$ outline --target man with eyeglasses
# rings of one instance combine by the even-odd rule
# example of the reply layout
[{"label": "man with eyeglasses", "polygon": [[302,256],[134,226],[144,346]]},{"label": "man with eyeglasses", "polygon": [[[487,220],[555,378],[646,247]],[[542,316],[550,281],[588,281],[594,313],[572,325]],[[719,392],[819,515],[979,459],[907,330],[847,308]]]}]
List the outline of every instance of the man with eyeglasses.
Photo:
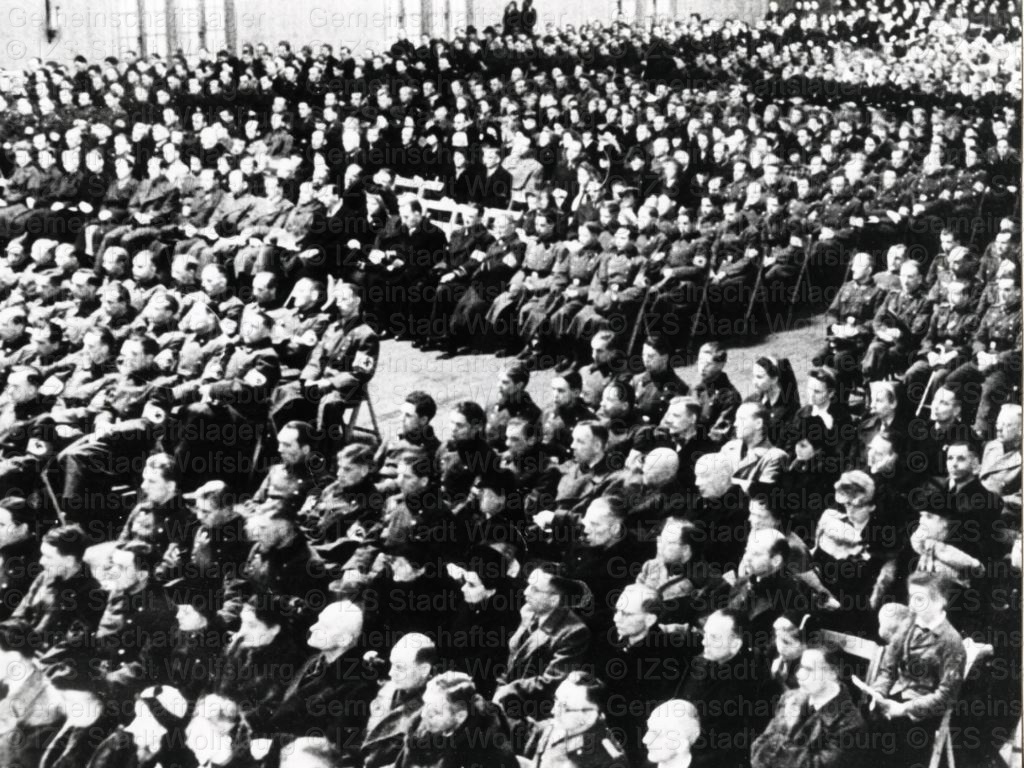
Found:
[{"label": "man with eyeglasses", "polygon": [[540,711],[553,694],[556,687],[583,659],[591,640],[591,633],[572,609],[582,601],[586,586],[538,567],[529,576],[523,595],[525,601],[519,626],[509,642],[509,652],[505,671],[497,676],[499,686],[493,697],[494,702],[502,705],[510,719],[521,720]]},{"label": "man with eyeglasses", "polygon": [[560,766],[564,768],[625,768],[628,764],[624,751],[610,729],[604,715],[608,699],[608,690],[603,682],[588,672],[578,670],[570,673],[556,689],[551,717],[537,724],[527,743],[523,756],[532,761],[534,766]]}]

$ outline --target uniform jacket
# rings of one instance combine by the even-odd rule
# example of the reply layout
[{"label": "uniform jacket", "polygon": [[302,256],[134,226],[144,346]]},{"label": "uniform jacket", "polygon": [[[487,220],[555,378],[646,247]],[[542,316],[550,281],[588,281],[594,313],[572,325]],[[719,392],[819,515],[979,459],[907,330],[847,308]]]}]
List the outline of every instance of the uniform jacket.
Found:
[{"label": "uniform jacket", "polygon": [[345,320],[338,320],[331,324],[324,333],[320,342],[313,348],[308,361],[300,376],[302,382],[326,378],[330,379],[335,388],[356,385],[364,386],[373,377],[379,354],[379,339],[376,333],[358,317]]},{"label": "uniform jacket", "polygon": [[557,727],[553,719],[548,719],[537,724],[524,749],[524,756],[532,761],[535,766],[547,768],[626,768],[629,764],[618,740],[604,720],[600,719],[590,728],[582,733],[567,738]]},{"label": "uniform jacket", "polygon": [[222,373],[210,388],[211,397],[231,406],[250,421],[261,423],[265,420],[270,396],[280,379],[281,371],[279,359],[268,338],[250,345],[228,345],[224,353],[231,351],[231,355],[222,355]]},{"label": "uniform jacket", "polygon": [[38,574],[15,611],[10,615],[10,620],[22,623],[41,635],[43,647],[47,649],[74,633],[90,636],[96,629],[104,604],[103,594],[98,582],[82,569],[66,579],[50,578],[44,573]]},{"label": "uniform jacket", "polygon": [[18,597],[24,595],[41,569],[38,564],[39,554],[39,543],[34,537],[30,536],[0,548],[0,595],[7,596],[0,605],[0,620],[9,618],[19,603]]}]

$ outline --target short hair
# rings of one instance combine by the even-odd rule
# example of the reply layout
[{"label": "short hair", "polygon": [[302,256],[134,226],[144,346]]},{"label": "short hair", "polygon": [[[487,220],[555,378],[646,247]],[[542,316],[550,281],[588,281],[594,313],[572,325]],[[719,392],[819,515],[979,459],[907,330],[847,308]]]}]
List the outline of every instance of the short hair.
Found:
[{"label": "short hair", "polygon": [[572,670],[565,678],[563,682],[572,685],[580,687],[584,690],[586,701],[596,707],[603,712],[608,702],[608,690],[605,684],[592,673],[582,670]]},{"label": "short hair", "polygon": [[657,354],[666,356],[671,354],[673,347],[671,340],[666,336],[658,333],[649,335],[643,344],[654,350]]},{"label": "short hair", "polygon": [[132,557],[134,566],[136,570],[148,572],[152,571],[156,566],[161,554],[151,544],[138,540],[132,540],[118,544],[115,550],[129,553]]},{"label": "short hair", "polygon": [[624,588],[619,596],[625,595],[627,591],[640,594],[641,596],[640,602],[638,607],[641,612],[651,614],[660,617],[663,606],[663,601],[660,592],[649,584],[631,583]]},{"label": "short hair", "polygon": [[652,716],[656,713],[661,712],[677,718],[685,722],[693,722],[698,727],[685,731],[686,742],[691,746],[700,738],[701,732],[700,718],[697,707],[692,703],[683,699],[672,699],[657,706],[652,712]]},{"label": "short hair", "polygon": [[599,441],[603,447],[607,445],[609,437],[609,431],[606,426],[595,420],[586,420],[578,423],[575,428],[583,428],[588,430],[593,438]]},{"label": "short hair", "polygon": [[678,395],[669,400],[669,408],[682,405],[692,416],[699,416],[702,412],[702,407],[700,402],[696,397],[689,395]]},{"label": "short hair", "polygon": [[810,651],[817,652],[821,654],[826,666],[834,675],[840,676],[842,668],[842,653],[841,648],[834,643],[823,639],[819,639],[805,647],[803,653]]},{"label": "short hair", "polygon": [[54,547],[61,556],[71,556],[78,560],[82,559],[86,550],[90,545],[90,541],[81,527],[77,525],[68,525],[50,529],[43,537],[42,543]]},{"label": "short hair", "polygon": [[945,574],[937,572],[920,571],[916,571],[908,577],[907,586],[917,586],[925,588],[946,602],[949,600],[952,589],[953,583],[951,578]]},{"label": "short hair", "polygon": [[730,620],[732,627],[732,634],[738,638],[743,639],[747,630],[747,617],[742,611],[728,608],[724,608],[716,611],[711,615],[719,615]]},{"label": "short hair", "polygon": [[571,390],[577,391],[582,389],[582,377],[578,370],[571,370],[569,371],[558,375],[554,378],[562,378]]},{"label": "short hair", "polygon": [[293,756],[301,759],[301,765],[323,765],[332,768],[340,768],[343,764],[343,755],[337,746],[328,738],[324,736],[300,736],[281,748],[281,762]]},{"label": "short hair", "polygon": [[506,426],[506,430],[513,428],[518,428],[523,430],[523,437],[528,441],[533,440],[541,436],[540,427],[536,421],[520,416],[511,417]]},{"label": "short hair", "polygon": [[459,709],[470,710],[478,696],[473,678],[464,672],[449,671],[440,674],[428,681],[427,686],[435,688],[444,695],[450,706]]},{"label": "short hair", "polygon": [[416,477],[421,478],[433,478],[435,474],[435,466],[432,457],[422,450],[415,449],[403,452],[398,461],[398,463],[408,466]]},{"label": "short hair", "polygon": [[487,420],[484,409],[477,403],[473,401],[461,401],[455,405],[453,410],[465,417],[469,424],[475,426],[481,426],[485,425]]},{"label": "short hair", "polygon": [[148,457],[145,464],[145,468],[159,472],[162,478],[167,481],[179,482],[179,476],[177,464],[171,455],[164,453],[158,453]]},{"label": "short hair", "polygon": [[278,434],[287,429],[292,429],[296,431],[300,446],[314,446],[319,442],[320,436],[315,426],[309,422],[298,420],[291,420],[283,425],[278,432]]},{"label": "short hair", "polygon": [[114,349],[116,343],[113,335],[109,328],[102,326],[92,326],[86,331],[85,335],[92,335],[97,336],[101,345]]},{"label": "short hair", "polygon": [[433,397],[427,393],[419,390],[411,392],[405,399],[405,402],[411,404],[415,407],[415,412],[418,417],[430,420],[435,417],[437,410],[437,406]]},{"label": "short hair", "polygon": [[432,666],[438,662],[439,656],[437,647],[434,641],[428,636],[418,632],[411,632],[403,635],[395,644],[396,646],[400,644],[410,645],[416,649],[413,659],[413,662],[417,664],[429,664]]},{"label": "short hair", "polygon": [[132,333],[121,343],[121,350],[123,350],[125,345],[132,343],[138,343],[144,355],[153,357],[160,353],[160,347],[157,341],[153,337],[143,333]]},{"label": "short hair", "polygon": [[981,459],[982,451],[980,445],[974,441],[966,440],[956,440],[946,446],[946,454],[948,455],[949,450],[953,448],[960,447],[967,449],[967,451],[977,459]]},{"label": "short hair", "polygon": [[617,399],[626,404],[632,409],[636,403],[636,394],[632,385],[623,379],[614,379],[605,386],[605,390],[612,390],[616,395]]},{"label": "short hair", "polygon": [[414,196],[407,196],[402,199],[401,205],[407,207],[413,212],[422,214],[423,209],[419,199]]},{"label": "short hair", "polygon": [[708,352],[714,361],[723,363],[727,361],[727,351],[718,341],[711,341],[703,344],[697,353]]},{"label": "short hair", "polygon": [[671,524],[679,525],[679,535],[678,544],[685,546],[690,546],[692,549],[696,547],[702,536],[700,527],[694,523],[681,517],[666,517],[662,522],[660,529],[662,531]]},{"label": "short hair", "polygon": [[339,461],[344,461],[362,467],[375,468],[377,464],[375,453],[371,447],[364,443],[354,443],[344,447],[339,451],[338,456]]}]

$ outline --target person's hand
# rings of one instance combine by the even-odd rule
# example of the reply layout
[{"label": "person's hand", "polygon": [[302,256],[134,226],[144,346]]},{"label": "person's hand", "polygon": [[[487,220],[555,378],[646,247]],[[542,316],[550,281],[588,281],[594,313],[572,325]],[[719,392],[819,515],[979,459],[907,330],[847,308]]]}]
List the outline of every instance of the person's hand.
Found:
[{"label": "person's hand", "polygon": [[439,283],[444,284],[451,282],[455,276],[451,273],[447,273],[440,278]]},{"label": "person's hand", "polygon": [[534,524],[541,529],[549,529],[553,522],[555,516],[555,512],[551,510],[544,510],[535,514],[533,518]]},{"label": "person's hand", "polygon": [[452,580],[459,581],[463,579],[466,571],[455,563],[448,563],[446,566],[446,571],[448,575]]},{"label": "person's hand", "polygon": [[195,237],[199,230],[193,225],[187,222],[182,229],[187,238],[191,238]]},{"label": "person's hand", "polygon": [[374,249],[370,251],[368,258],[370,262],[375,265],[378,265],[382,263],[384,259],[384,252],[378,249]]},{"label": "person's hand", "polygon": [[513,697],[516,693],[510,684],[505,684],[497,688],[492,698],[492,702],[500,704],[509,698]]},{"label": "person's hand", "polygon": [[112,218],[112,213],[108,210],[101,210],[98,215],[98,219],[105,222]]},{"label": "person's hand", "polygon": [[513,254],[508,254],[502,259],[502,263],[511,268],[514,268],[518,266],[518,262]]}]

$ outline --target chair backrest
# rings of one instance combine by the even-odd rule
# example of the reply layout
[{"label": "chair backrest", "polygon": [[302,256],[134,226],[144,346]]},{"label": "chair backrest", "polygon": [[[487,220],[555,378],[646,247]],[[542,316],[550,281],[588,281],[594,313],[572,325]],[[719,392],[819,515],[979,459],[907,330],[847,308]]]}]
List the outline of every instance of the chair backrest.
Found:
[{"label": "chair backrest", "polygon": [[822,630],[820,634],[822,641],[834,646],[843,652],[867,662],[867,670],[864,680],[870,684],[875,676],[883,654],[884,648],[879,644],[867,638],[829,630]]}]

